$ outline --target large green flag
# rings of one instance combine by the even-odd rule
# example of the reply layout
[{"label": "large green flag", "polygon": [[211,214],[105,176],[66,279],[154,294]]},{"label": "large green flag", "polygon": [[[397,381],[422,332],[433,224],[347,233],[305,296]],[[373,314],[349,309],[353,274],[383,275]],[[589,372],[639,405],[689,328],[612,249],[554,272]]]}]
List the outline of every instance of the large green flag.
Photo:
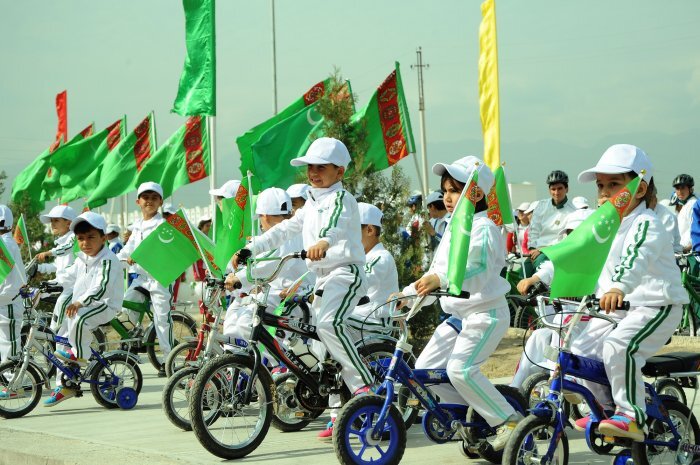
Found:
[{"label": "large green flag", "polygon": [[226,269],[228,263],[231,259],[234,253],[244,247],[248,238],[251,234],[251,210],[248,177],[243,179],[235,197],[227,199],[223,199],[221,203],[222,209],[222,216],[221,229],[216,232],[215,264],[222,269]]},{"label": "large green flag", "polygon": [[[62,189],[60,172],[53,166],[49,166],[46,176],[42,184],[42,198],[45,200],[51,200],[61,198]],[[58,162],[66,154],[85,144],[85,140],[94,135],[94,122],[81,131],[65,144],[61,145],[56,145],[57,149],[54,153],[57,157]],[[50,165],[53,161],[49,160]]]},{"label": "large green flag", "polygon": [[155,152],[154,123],[150,116],[141,124],[148,125],[150,120],[150,132],[144,129],[140,134],[134,134],[136,140],[132,145],[128,143],[129,138],[125,139],[123,146],[110,154],[104,162],[99,184],[90,196],[87,203],[90,208],[105,204],[109,198],[116,197],[137,189],[140,184],[148,181],[157,182],[163,189],[165,199],[181,186],[206,178],[210,170],[210,146],[206,118],[198,116],[191,117]]},{"label": "large green flag", "polygon": [[367,144],[367,150],[362,161],[362,167],[368,167],[370,172],[380,171],[393,165],[406,156],[415,152],[414,143],[408,109],[405,99],[398,62],[395,62],[395,68],[376,90],[364,108],[354,114],[351,119],[351,125],[364,125],[368,133]]},{"label": "large green flag", "polygon": [[560,243],[542,249],[542,253],[550,259],[554,266],[554,273],[550,293],[551,297],[578,297],[592,294],[595,290],[597,283],[606,261],[623,216],[630,205],[642,178],[638,177],[629,182],[627,186],[621,190],[601,206]]},{"label": "large green flag", "polygon": [[449,293],[456,295],[460,295],[462,291],[462,285],[465,277],[467,266],[470,241],[473,219],[477,200],[478,188],[478,169],[473,169],[471,177],[466,184],[450,221],[450,244],[447,276],[449,283]]},{"label": "large green flag", "polygon": [[171,215],[140,243],[130,257],[135,261],[160,283],[166,287],[173,283],[182,273],[200,257],[193,233],[182,210],[180,210],[175,214]]},{"label": "large green flag", "polygon": [[2,284],[5,280],[11,271],[15,263],[13,258],[11,254],[7,248],[2,240],[0,240],[0,284]]},{"label": "large green flag", "polygon": [[20,203],[26,193],[30,200],[30,204],[33,212],[38,213],[44,209],[45,202],[43,194],[42,183],[45,179],[49,168],[49,158],[51,154],[48,148],[34,160],[16,176],[12,183],[11,200],[16,203]]},{"label": "large green flag", "polygon": [[[309,90],[283,110],[271,118],[247,131],[246,133],[238,137],[236,141],[241,157],[241,161],[240,170],[242,177],[246,177],[248,171],[259,174],[255,172],[255,165],[253,159],[253,151],[252,147],[261,137],[267,131],[277,124],[299,113],[300,111],[313,104],[324,95],[329,90],[330,82],[330,78],[313,85]],[[318,117],[312,116],[313,119]]]},{"label": "large green flag", "polygon": [[184,66],[180,79],[177,96],[174,102],[172,111],[183,116],[198,115],[205,115],[214,116],[216,112],[216,57],[215,34],[215,0],[183,0],[183,7],[185,15],[186,39],[186,54]]},{"label": "large green flag", "polygon": [[503,166],[498,166],[494,172],[495,181],[490,191],[487,196],[488,216],[496,225],[501,226],[505,224],[513,224],[514,222],[510,197],[504,171]]}]

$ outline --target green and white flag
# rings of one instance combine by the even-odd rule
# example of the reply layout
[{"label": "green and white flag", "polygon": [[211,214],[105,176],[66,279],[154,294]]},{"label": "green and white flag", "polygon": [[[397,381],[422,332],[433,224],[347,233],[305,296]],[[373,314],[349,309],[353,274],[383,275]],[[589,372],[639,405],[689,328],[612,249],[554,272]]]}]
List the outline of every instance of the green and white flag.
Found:
[{"label": "green and white flag", "polygon": [[478,170],[474,169],[460,196],[459,200],[454,211],[449,226],[451,235],[447,276],[449,284],[449,293],[453,295],[460,295],[462,291],[462,285],[465,278],[473,220],[476,206],[478,191]]},{"label": "green and white flag", "polygon": [[507,183],[505,177],[503,166],[498,166],[494,172],[495,181],[491,189],[486,198],[488,208],[487,212],[488,216],[496,225],[501,226],[505,224],[514,224],[514,219],[512,213],[511,201]]},{"label": "green and white flag", "polygon": [[5,280],[11,271],[15,263],[13,258],[11,254],[6,247],[3,241],[0,239],[0,284],[4,283]]},{"label": "green and white flag", "polygon": [[244,247],[252,231],[251,220],[251,213],[250,196],[248,182],[248,178],[244,178],[239,187],[236,196],[228,199],[222,199],[221,203],[222,209],[220,230],[216,230],[216,245],[214,257],[214,261],[218,267],[225,270],[234,253]]},{"label": "green and white flag", "polygon": [[601,206],[560,243],[542,249],[542,253],[550,259],[554,266],[554,273],[550,291],[551,297],[578,297],[588,295],[593,293],[610,251],[615,236],[620,226],[623,216],[630,205],[641,181],[641,177],[637,177],[629,182],[626,187],[621,190]]}]

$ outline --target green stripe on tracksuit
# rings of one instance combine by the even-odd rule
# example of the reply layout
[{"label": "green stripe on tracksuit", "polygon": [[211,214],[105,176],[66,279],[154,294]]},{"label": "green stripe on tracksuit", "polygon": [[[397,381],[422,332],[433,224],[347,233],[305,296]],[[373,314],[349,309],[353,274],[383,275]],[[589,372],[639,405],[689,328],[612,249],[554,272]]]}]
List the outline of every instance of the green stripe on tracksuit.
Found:
[{"label": "green stripe on tracksuit", "polygon": [[[645,413],[643,409],[638,406],[636,395],[637,378],[636,377],[636,364],[634,356],[638,351],[641,343],[651,335],[666,319],[670,315],[671,305],[661,308],[657,314],[631,339],[625,354],[626,363],[625,380],[625,384],[627,401],[631,404],[635,412],[635,418],[641,429],[645,420]],[[644,405],[643,399],[641,404]]]},{"label": "green stripe on tracksuit", "polygon": [[364,363],[362,361],[350,338],[345,331],[345,327],[344,316],[350,308],[350,304],[356,296],[357,291],[362,283],[359,275],[359,271],[356,265],[349,265],[354,276],[354,280],[343,298],[333,321],[333,326],[335,334],[352,363],[366,385],[370,385],[373,381],[372,377]]},{"label": "green stripe on tracksuit", "polygon": [[98,300],[102,298],[106,291],[109,280],[109,276],[111,268],[111,260],[103,260],[102,265],[102,279],[98,291],[93,295],[91,295],[84,299],[84,306],[87,306]]},{"label": "green stripe on tracksuit", "polygon": [[57,331],[61,326],[65,317],[65,313],[68,305],[70,305],[72,298],[72,294],[69,294],[61,306],[57,320]]},{"label": "green stripe on tracksuit", "polygon": [[329,219],[328,225],[322,229],[319,233],[319,238],[326,237],[328,230],[336,226],[343,207],[343,199],[346,191],[339,191],[336,196],[335,205],[334,209]]},{"label": "green stripe on tracksuit", "polygon": [[77,358],[84,358],[82,351],[82,347],[83,329],[85,325],[87,319],[95,316],[107,310],[107,306],[103,304],[95,308],[88,311],[84,314],[79,317],[76,323],[76,335],[74,352]]}]

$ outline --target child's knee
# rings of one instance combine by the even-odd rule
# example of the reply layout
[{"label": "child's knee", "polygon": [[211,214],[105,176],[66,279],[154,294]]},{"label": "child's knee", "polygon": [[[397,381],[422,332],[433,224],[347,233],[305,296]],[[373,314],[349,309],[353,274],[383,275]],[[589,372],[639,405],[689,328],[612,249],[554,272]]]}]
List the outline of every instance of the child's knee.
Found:
[{"label": "child's knee", "polygon": [[447,373],[449,378],[453,383],[457,380],[464,381],[465,378],[472,378],[473,374],[474,375],[480,372],[479,367],[463,361],[455,359],[450,359],[447,364]]}]

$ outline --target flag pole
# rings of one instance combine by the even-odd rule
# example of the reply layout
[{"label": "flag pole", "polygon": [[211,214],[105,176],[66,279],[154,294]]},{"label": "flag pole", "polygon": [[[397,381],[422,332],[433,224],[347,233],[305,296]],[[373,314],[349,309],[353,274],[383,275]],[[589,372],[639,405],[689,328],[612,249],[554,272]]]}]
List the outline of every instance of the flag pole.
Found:
[{"label": "flag pole", "polygon": [[271,9],[272,31],[272,67],[273,89],[273,114],[277,115],[278,111],[277,94],[277,76],[276,53],[276,37],[275,14],[275,0],[271,0]]}]

